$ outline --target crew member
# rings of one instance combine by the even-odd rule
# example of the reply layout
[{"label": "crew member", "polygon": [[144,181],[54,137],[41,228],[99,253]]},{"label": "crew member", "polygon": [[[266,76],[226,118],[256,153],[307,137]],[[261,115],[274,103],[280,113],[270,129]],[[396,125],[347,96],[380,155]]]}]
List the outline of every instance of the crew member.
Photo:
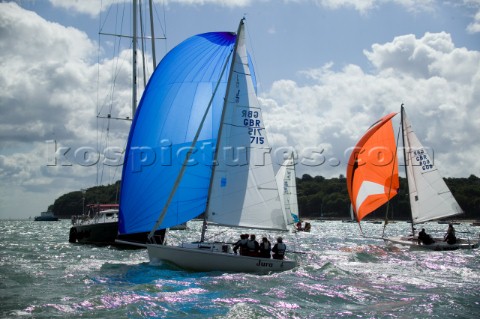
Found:
[{"label": "crew member", "polygon": [[277,240],[277,242],[272,249],[274,259],[284,259],[286,249],[286,245],[283,242],[283,241],[282,237],[278,237]]},{"label": "crew member", "polygon": [[265,258],[270,258],[271,256],[270,251],[271,253],[271,244],[265,236],[264,238],[263,236],[262,241],[260,244],[260,257]]},{"label": "crew member", "polygon": [[256,240],[256,237],[253,233],[252,235],[251,233],[250,238],[247,243],[248,255],[250,256],[257,257],[259,254],[259,244]]}]

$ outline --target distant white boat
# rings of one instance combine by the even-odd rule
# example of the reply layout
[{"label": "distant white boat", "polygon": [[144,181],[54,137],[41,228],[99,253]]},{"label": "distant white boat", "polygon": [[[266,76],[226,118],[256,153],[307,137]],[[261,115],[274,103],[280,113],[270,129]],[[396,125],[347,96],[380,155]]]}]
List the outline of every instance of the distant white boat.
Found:
[{"label": "distant white boat", "polygon": [[348,220],[342,220],[343,223],[352,223],[356,222],[355,217],[353,210],[353,206],[351,204],[350,207],[350,219]]},{"label": "distant white boat", "polygon": [[305,229],[302,225],[299,214],[297,194],[296,179],[294,153],[292,152],[284,161],[280,167],[276,175],[276,180],[281,202],[284,207],[288,224],[295,224],[294,231],[310,231],[310,223],[308,222]]},{"label": "distant white boat", "polygon": [[37,216],[33,219],[36,221],[57,221],[59,220],[58,217],[54,216],[53,212],[49,211],[45,212],[42,212],[40,216]]}]

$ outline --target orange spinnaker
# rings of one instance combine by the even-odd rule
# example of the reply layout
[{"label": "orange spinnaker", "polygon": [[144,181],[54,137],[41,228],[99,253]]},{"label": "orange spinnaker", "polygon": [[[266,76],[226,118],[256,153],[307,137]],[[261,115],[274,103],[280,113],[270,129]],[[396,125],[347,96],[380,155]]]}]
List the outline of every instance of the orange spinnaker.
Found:
[{"label": "orange spinnaker", "polygon": [[357,221],[359,222],[366,216],[395,196],[399,187],[398,164],[394,132],[391,119],[398,113],[392,113],[385,116],[369,128],[369,129],[358,142],[350,157],[347,168],[347,186],[350,198]]}]

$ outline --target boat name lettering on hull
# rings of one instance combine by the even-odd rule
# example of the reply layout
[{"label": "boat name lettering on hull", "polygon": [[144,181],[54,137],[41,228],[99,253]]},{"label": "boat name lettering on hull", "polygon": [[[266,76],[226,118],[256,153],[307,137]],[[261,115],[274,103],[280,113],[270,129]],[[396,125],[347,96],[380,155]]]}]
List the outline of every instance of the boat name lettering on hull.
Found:
[{"label": "boat name lettering on hull", "polygon": [[256,266],[263,267],[271,267],[269,268],[273,267],[273,263],[269,262],[264,262],[260,260],[259,260],[257,264],[256,265]]}]

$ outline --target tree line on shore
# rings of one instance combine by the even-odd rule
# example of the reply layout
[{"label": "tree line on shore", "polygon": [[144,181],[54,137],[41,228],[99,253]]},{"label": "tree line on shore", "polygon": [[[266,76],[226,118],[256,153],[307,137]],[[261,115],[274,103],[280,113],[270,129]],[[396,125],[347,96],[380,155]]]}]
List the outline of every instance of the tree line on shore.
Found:
[{"label": "tree line on shore", "polygon": [[[315,218],[350,219],[350,200],[348,194],[346,183],[346,178],[342,175],[337,178],[333,178],[327,179],[321,176],[317,176],[303,175],[302,178],[297,178],[297,193],[299,205],[300,216],[303,218]],[[464,211],[464,214],[453,217],[456,219],[480,219],[480,179],[474,175],[471,175],[467,178],[445,178],[444,180],[459,204]],[[410,207],[407,188],[407,182],[405,178],[400,177],[400,188],[397,195],[390,202],[388,206],[388,219],[403,220],[410,220]],[[367,219],[385,219],[387,215],[387,205],[384,205],[365,218]]]},{"label": "tree line on shore", "polygon": [[[350,219],[350,203],[345,178],[342,174],[337,178],[325,178],[321,176],[312,177],[305,173],[301,178],[297,178],[297,192],[300,217],[307,219]],[[120,180],[110,185],[92,187],[82,191],[75,191],[60,196],[49,208],[55,215],[61,218],[69,218],[73,215],[79,215],[83,213],[85,204],[103,204],[118,203],[120,184]],[[445,178],[446,183],[465,213],[454,218],[456,219],[480,219],[480,179],[473,174],[466,178]],[[400,178],[400,189],[397,195],[390,202],[388,206],[388,219],[405,220],[410,220],[410,208],[405,178]],[[384,219],[387,213],[385,204],[366,218],[375,219]]]}]

